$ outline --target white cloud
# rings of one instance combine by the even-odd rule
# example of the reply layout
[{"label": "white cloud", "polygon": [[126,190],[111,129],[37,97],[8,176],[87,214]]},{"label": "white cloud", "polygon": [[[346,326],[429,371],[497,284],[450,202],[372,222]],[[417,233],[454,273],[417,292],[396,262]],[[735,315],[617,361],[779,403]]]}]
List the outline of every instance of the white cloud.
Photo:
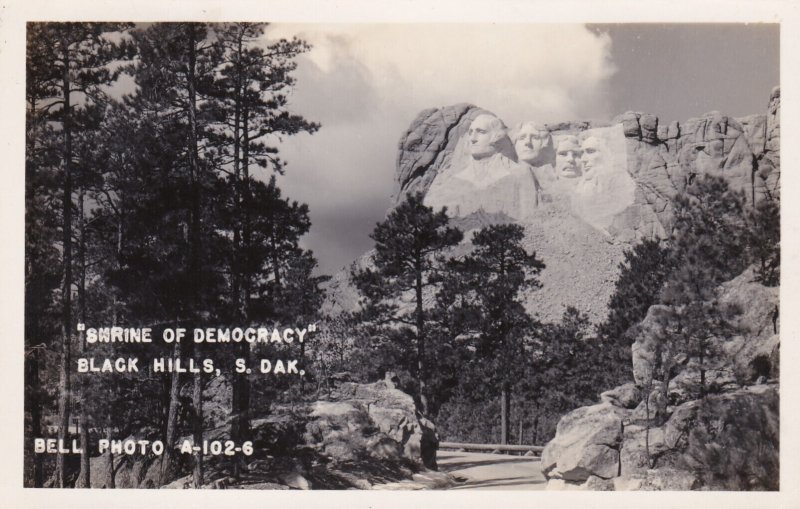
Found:
[{"label": "white cloud", "polygon": [[[284,142],[281,152],[290,165],[281,183],[289,196],[309,203],[315,228],[342,228],[341,222],[326,220],[326,216],[340,214],[365,219],[348,227],[365,229],[360,235],[313,232],[306,241],[321,257],[324,269],[330,271],[348,261],[342,253],[351,252],[352,258],[370,246],[368,235],[375,222],[383,218],[393,186],[397,141],[420,110],[467,101],[494,112],[510,126],[522,120],[553,121],[609,117],[607,86],[614,69],[610,59],[610,40],[607,35],[598,35],[579,25],[399,24],[326,25],[271,25],[266,35],[271,39],[298,35],[315,45],[311,52],[301,58],[297,74],[298,82],[291,101],[295,111],[324,125],[314,136],[299,136]],[[331,246],[336,238],[346,239],[348,246]],[[327,251],[339,254],[326,260]]]},{"label": "white cloud", "polygon": [[312,25],[277,25],[268,32],[272,37],[298,34],[315,44],[308,59],[325,73],[332,73],[343,63],[362,66],[379,96],[400,106],[420,109],[459,102],[471,102],[493,111],[509,122],[537,117],[543,120],[562,120],[576,116],[596,117],[608,114],[598,96],[613,70],[610,60],[610,38],[593,33],[581,25],[416,24]]}]

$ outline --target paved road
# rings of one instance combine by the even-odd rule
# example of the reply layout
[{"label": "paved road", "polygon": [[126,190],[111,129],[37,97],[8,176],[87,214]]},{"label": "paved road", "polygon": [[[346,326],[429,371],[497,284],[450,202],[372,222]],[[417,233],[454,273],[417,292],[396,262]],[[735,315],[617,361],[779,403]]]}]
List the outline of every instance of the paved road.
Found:
[{"label": "paved road", "polygon": [[439,451],[437,455],[437,461],[440,471],[448,473],[465,481],[452,489],[518,490],[544,490],[546,485],[545,479],[541,472],[539,458],[533,457],[515,456],[465,452]]}]

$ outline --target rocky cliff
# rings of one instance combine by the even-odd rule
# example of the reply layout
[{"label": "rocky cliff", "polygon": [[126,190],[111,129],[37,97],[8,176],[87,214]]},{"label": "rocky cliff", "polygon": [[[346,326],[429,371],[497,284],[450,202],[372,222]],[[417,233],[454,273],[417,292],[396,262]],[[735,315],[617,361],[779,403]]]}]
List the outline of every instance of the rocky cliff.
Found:
[{"label": "rocky cliff", "polygon": [[[661,124],[657,116],[639,112],[627,112],[615,118],[609,123],[585,122],[566,122],[543,125],[556,138],[621,124],[625,140],[626,168],[637,184],[636,206],[651,209],[660,223],[647,230],[646,225],[626,224],[627,228],[637,230],[643,235],[651,235],[669,226],[669,202],[671,197],[685,186],[688,176],[693,173],[717,172],[725,176],[734,187],[745,191],[751,201],[766,193],[779,194],[780,88],[775,88],[770,95],[765,113],[736,119],[718,112],[711,112],[686,121]],[[436,176],[452,166],[458,144],[465,136],[471,123],[486,110],[467,104],[422,111],[400,138],[396,174],[398,189],[395,197],[398,202],[408,193],[428,190]]]},{"label": "rocky cliff", "polygon": [[[720,287],[722,303],[737,305],[743,310],[738,325],[739,334],[726,340],[714,338],[709,350],[718,350],[719,356],[705,366],[706,394],[699,396],[700,371],[695,362],[675,359],[682,367],[677,375],[670,379],[665,391],[661,380],[650,385],[646,366],[654,364],[655,351],[639,338],[633,346],[633,366],[636,383],[629,383],[601,394],[599,404],[573,410],[559,421],[555,438],[547,444],[542,457],[542,467],[550,488],[576,488],[602,490],[680,490],[699,489],[744,490],[774,490],[779,488],[779,348],[777,315],[778,289],[766,287],[756,282],[752,268]],[[645,329],[664,306],[653,306],[642,324]],[[663,405],[664,411],[659,416],[656,409]]]},{"label": "rocky cliff", "polygon": [[[527,157],[524,137],[529,122],[506,131],[501,121],[491,122],[492,113],[467,103],[422,111],[401,136],[397,159],[395,204],[411,193],[421,192],[430,207],[446,206],[455,224],[465,230],[465,250],[469,248],[470,231],[491,223],[516,221],[526,227],[526,247],[535,251],[548,267],[541,273],[542,288],[526,296],[526,308],[545,321],[558,321],[567,306],[575,306],[597,324],[605,316],[624,250],[640,238],[664,238],[672,227],[671,201],[697,174],[712,173],[724,176],[734,189],[742,189],[751,203],[779,192],[780,91],[776,88],[766,102],[766,112],[737,119],[715,111],[683,122],[661,123],[655,115],[629,111],[608,122],[565,122],[534,127],[542,145],[530,149],[539,156]],[[324,310],[334,313],[356,308],[358,296],[350,284],[346,270],[332,277]],[[370,264],[368,254],[355,261],[357,265]]]}]

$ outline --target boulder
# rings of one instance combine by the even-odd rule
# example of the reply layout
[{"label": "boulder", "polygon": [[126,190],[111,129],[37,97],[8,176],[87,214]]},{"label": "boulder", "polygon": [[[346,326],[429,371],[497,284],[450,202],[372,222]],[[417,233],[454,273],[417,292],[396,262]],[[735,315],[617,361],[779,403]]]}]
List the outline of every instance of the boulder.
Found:
[{"label": "boulder", "polygon": [[[779,301],[779,288],[765,286],[756,281],[754,268],[750,267],[737,277],[719,286],[719,298],[722,305],[737,307],[741,312],[733,324],[739,333],[731,338],[712,338],[711,350],[719,352],[718,357],[705,363],[707,388],[714,392],[755,382],[759,376],[774,378],[779,374],[779,345],[777,313]],[[651,368],[657,362],[654,345],[648,338],[659,333],[658,318],[670,312],[669,306],[653,305],[640,325],[643,333],[639,334],[632,346],[632,358],[634,378],[639,386],[647,384]],[[673,399],[672,404],[688,401],[694,397],[700,382],[700,372],[696,359],[682,359],[683,370],[670,381],[670,394]]]},{"label": "boulder", "polygon": [[603,392],[600,396],[601,402],[608,403],[621,408],[630,409],[635,409],[642,399],[641,389],[634,383],[627,383],[613,389]]},{"label": "boulder", "polygon": [[385,460],[403,457],[425,467],[435,469],[438,440],[434,425],[430,421],[418,414],[412,397],[396,388],[391,374],[387,374],[386,379],[372,384],[342,383],[331,396],[330,401],[315,402],[310,413],[311,419],[307,425],[306,441],[316,444],[337,460],[345,460],[368,456]]},{"label": "boulder", "polygon": [[652,427],[648,430],[645,424],[631,424],[624,427],[622,446],[620,453],[620,475],[630,477],[650,468],[653,460],[666,452],[669,448],[664,429],[659,427]]},{"label": "boulder", "polygon": [[583,489],[581,485],[576,483],[570,482],[560,479],[553,478],[548,480],[544,489],[548,491],[580,490]]},{"label": "boulder", "polygon": [[692,400],[672,408],[671,414],[663,424],[634,418],[636,413],[617,408],[607,403],[580,408],[563,417],[559,423],[556,436],[546,447],[542,457],[543,471],[548,479],[548,489],[622,490],[763,489],[778,489],[778,390],[775,384],[763,384],[735,390],[723,394],[709,395],[703,400]]},{"label": "boulder", "polygon": [[699,483],[697,477],[691,473],[683,470],[671,468],[664,468],[660,469],[650,469],[630,477],[620,477],[613,480],[614,491],[629,491],[633,490],[648,491],[685,491],[699,488]]},{"label": "boulder", "polygon": [[605,479],[595,476],[590,476],[580,487],[585,490],[596,491],[614,491],[614,479]]},{"label": "boulder", "polygon": [[779,294],[779,287],[767,287],[756,281],[754,267],[751,267],[739,276],[721,286],[720,301],[724,304],[737,306],[741,311],[735,324],[741,333],[723,344],[726,356],[732,361],[734,372],[741,383],[752,383],[760,376],[776,379],[779,373],[779,324],[778,320]]},{"label": "boulder", "polygon": [[547,444],[542,455],[542,471],[548,479],[554,478],[574,482],[584,482],[591,476],[608,479],[619,475],[619,454],[622,438],[622,420],[627,415],[625,411],[608,403],[579,408],[565,415],[559,422],[554,439]]},{"label": "boulder", "polygon": [[708,396],[703,401],[695,401],[675,410],[665,428],[667,441],[673,440],[682,451],[674,465],[682,470],[697,473],[700,484],[708,489],[735,490],[777,490],[779,486],[779,391],[775,383],[751,386],[724,394]]}]

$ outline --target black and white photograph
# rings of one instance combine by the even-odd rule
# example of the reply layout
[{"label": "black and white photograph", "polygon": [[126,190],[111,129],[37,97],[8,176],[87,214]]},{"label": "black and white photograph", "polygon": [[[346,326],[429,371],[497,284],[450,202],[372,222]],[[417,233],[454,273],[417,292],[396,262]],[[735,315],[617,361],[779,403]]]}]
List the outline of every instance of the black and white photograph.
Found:
[{"label": "black and white photograph", "polygon": [[20,176],[18,226],[24,237],[14,294],[20,333],[8,337],[19,374],[18,450],[16,487],[55,503],[60,490],[255,490],[291,501],[293,491],[415,492],[414,508],[436,492],[436,505],[487,491],[536,506],[537,497],[590,492],[786,492],[786,406],[781,404],[781,371],[792,372],[792,359],[781,354],[781,321],[795,319],[780,284],[792,269],[782,267],[782,177],[781,102],[786,70],[781,66],[786,27],[779,16],[756,21],[541,21],[531,16],[509,21],[323,21],[273,18],[265,6],[238,18],[206,12],[139,16],[28,17],[19,38],[25,72],[13,98],[18,156],[5,169]]}]

